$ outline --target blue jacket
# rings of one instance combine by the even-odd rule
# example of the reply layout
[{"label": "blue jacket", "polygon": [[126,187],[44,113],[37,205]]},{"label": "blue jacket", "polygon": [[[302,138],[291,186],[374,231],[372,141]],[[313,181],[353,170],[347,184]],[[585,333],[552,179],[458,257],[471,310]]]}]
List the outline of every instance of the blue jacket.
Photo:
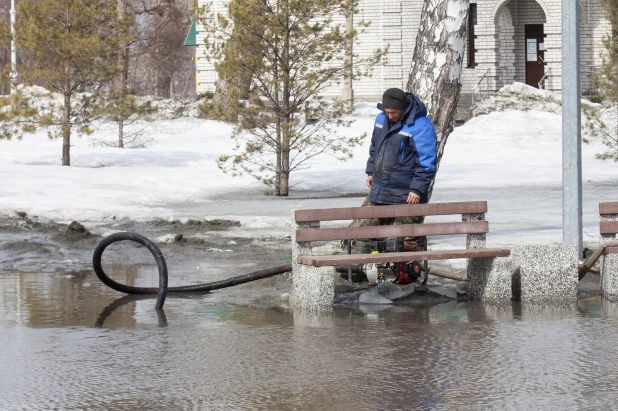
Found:
[{"label": "blue jacket", "polygon": [[[421,196],[420,202],[425,204],[428,200],[428,192],[430,184],[436,173],[436,151],[437,139],[434,126],[426,116],[427,112],[426,107],[417,97],[410,93],[406,93],[409,104],[401,118],[397,123],[390,125],[384,112],[377,115],[372,136],[366,174],[372,175],[372,182],[369,198],[372,203],[387,204],[405,204],[410,190]],[[383,110],[382,104],[378,104],[378,109]]]}]

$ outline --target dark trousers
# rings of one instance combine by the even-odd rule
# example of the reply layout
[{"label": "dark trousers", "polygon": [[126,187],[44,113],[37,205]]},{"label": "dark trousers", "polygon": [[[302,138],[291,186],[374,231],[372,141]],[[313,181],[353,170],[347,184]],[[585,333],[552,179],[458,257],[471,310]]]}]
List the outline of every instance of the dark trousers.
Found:
[{"label": "dark trousers", "polygon": [[[353,220],[350,226],[353,227],[386,225],[409,224],[422,224],[424,221],[424,216],[416,216],[412,217],[379,218],[369,219],[359,219]],[[408,240],[417,241],[421,249],[426,237],[405,237],[404,240]],[[393,205],[391,204],[380,204],[371,202],[367,197],[361,206],[376,206]],[[342,240],[341,245],[342,249],[347,250],[347,240]],[[352,247],[355,244],[355,240],[352,240]]]}]

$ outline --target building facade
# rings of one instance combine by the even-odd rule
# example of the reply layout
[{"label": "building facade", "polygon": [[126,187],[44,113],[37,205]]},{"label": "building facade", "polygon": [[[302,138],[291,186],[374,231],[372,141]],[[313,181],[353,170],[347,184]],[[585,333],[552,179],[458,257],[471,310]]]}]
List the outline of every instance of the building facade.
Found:
[{"label": "building facade", "polygon": [[[557,91],[561,91],[562,49],[561,27],[561,0],[478,0],[470,4],[466,48],[466,58],[462,72],[462,95],[470,95],[482,91],[495,92],[505,85],[520,81],[534,87]],[[360,13],[354,17],[356,21],[366,20],[371,24],[361,36],[353,51],[367,57],[373,50],[390,45],[386,63],[374,69],[372,76],[353,82],[355,100],[368,100],[379,99],[384,90],[391,87],[405,88],[412,60],[423,4],[423,0],[360,0]],[[611,27],[604,15],[604,10],[599,0],[580,0],[580,45],[582,94],[594,94],[591,75],[601,65],[602,38],[611,32]],[[213,91],[217,77],[214,68],[204,58],[203,38],[198,27],[196,57],[196,69],[197,93]],[[323,95],[333,97],[343,95],[343,84],[333,84]],[[224,11],[227,0],[213,0],[212,6],[220,11]],[[212,3],[206,0],[198,0],[202,3]],[[345,21],[342,16],[341,22],[345,27]]]}]

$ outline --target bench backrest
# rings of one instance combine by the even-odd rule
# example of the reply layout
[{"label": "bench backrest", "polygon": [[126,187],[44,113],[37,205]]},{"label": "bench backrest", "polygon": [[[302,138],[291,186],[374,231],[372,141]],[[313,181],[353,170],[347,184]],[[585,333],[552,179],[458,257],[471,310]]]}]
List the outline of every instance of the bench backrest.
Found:
[{"label": "bench backrest", "polygon": [[[302,242],[372,238],[411,237],[440,235],[465,234],[486,234],[489,229],[487,221],[484,221],[484,215],[487,211],[487,201],[472,201],[468,202],[436,203],[409,205],[376,206],[320,209],[295,210],[295,223],[310,223],[311,228],[296,229],[296,242]],[[375,226],[326,228],[320,228],[320,221],[365,219],[424,216],[451,215],[462,214],[462,222],[410,224]]]},{"label": "bench backrest", "polygon": [[601,218],[600,224],[600,235],[614,235],[618,233],[618,220],[609,220],[609,218],[618,218],[618,202],[604,202],[599,204],[599,214]]}]

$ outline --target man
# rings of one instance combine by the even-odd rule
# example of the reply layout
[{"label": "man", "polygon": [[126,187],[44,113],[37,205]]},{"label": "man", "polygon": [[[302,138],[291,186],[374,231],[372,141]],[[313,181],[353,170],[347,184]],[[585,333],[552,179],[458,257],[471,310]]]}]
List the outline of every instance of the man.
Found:
[{"label": "man", "polygon": [[370,188],[369,199],[371,205],[428,203],[429,186],[436,173],[436,145],[437,139],[434,126],[427,116],[426,106],[414,95],[397,88],[390,88],[383,93],[382,103],[377,105],[382,112],[376,116],[366,169],[366,184]]},{"label": "man", "polygon": [[[414,95],[397,88],[390,88],[383,93],[382,104],[377,105],[382,112],[376,116],[366,169],[366,182],[370,191],[367,205],[374,206],[393,204],[412,204],[427,203],[430,184],[436,174],[437,140],[434,126],[427,116],[426,106]],[[381,225],[403,223],[423,223],[423,217],[398,217],[366,220],[359,225]],[[427,276],[422,279],[408,276],[405,262],[399,262],[394,269],[395,278],[394,282],[398,284],[407,284],[418,281],[425,283]],[[415,243],[417,248],[426,249],[426,237],[406,238]]]}]

